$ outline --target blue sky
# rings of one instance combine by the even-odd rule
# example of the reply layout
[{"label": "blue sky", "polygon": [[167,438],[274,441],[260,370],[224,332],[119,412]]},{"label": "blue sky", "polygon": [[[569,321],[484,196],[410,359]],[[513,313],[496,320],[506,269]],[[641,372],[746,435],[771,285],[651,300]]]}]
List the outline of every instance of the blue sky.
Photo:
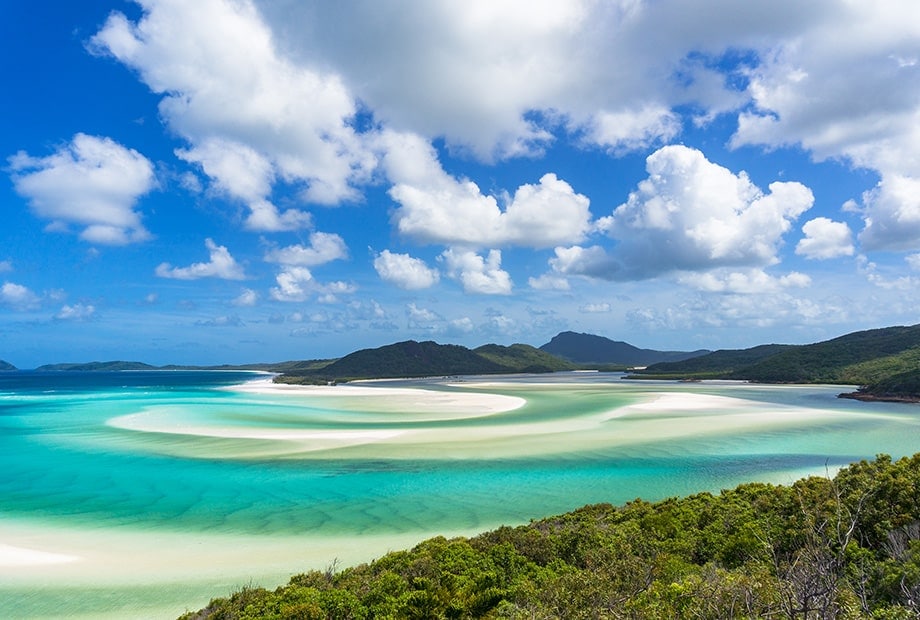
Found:
[{"label": "blue sky", "polygon": [[410,338],[477,346],[489,342],[542,344],[562,330],[589,332],[655,349],[740,348],[768,342],[807,343],[862,329],[920,322],[920,6],[912,0],[874,2],[669,0],[474,2],[231,0],[58,1],[1,4],[0,143],[0,358],[26,369],[47,362],[129,359],[155,363],[235,363],[330,357]]}]

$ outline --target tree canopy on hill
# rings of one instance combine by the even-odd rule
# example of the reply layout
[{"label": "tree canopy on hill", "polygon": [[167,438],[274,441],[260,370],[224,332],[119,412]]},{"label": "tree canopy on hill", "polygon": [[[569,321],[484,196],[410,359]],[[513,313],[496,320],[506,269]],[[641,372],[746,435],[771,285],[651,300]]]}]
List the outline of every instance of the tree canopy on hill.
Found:
[{"label": "tree canopy on hill", "polygon": [[869,377],[855,376],[850,369],[871,360],[893,357],[920,346],[920,324],[910,327],[893,327],[852,333],[827,341],[790,348],[778,354],[765,359],[743,370],[743,378],[759,381],[817,383],[815,382],[842,383],[848,380],[854,380],[859,383],[870,383]]},{"label": "tree canopy on hill", "polygon": [[515,372],[535,373],[567,371],[577,369],[576,365],[568,361],[526,344],[514,344],[510,346],[505,346],[494,344],[487,344],[472,350],[477,354]]},{"label": "tree canopy on hill", "polygon": [[389,345],[374,349],[365,349],[354,352],[321,369],[320,374],[333,377],[382,378],[411,377],[499,372],[503,369],[500,365],[476,354],[467,348],[459,345],[442,345],[432,341],[418,342],[410,340]]},{"label": "tree canopy on hill", "polygon": [[369,378],[392,378],[514,373],[519,372],[548,372],[573,369],[571,364],[528,345],[519,344],[508,347],[497,345],[486,345],[474,351],[459,345],[444,345],[431,341],[419,342],[410,340],[372,349],[365,349],[354,352],[329,364],[305,369],[288,369],[281,380],[287,382],[299,382],[334,381]]},{"label": "tree canopy on hill", "polygon": [[896,374],[882,379],[860,389],[856,392],[840,395],[861,400],[882,400],[920,402],[920,369]]},{"label": "tree canopy on hill", "polygon": [[649,373],[686,374],[697,376],[703,373],[711,374],[715,376],[727,376],[736,371],[744,369],[754,364],[788,349],[793,345],[768,344],[741,350],[721,350],[683,361],[658,363],[650,366],[645,371]]},{"label": "tree canopy on hill", "polygon": [[738,351],[718,351],[701,357],[672,364],[655,364],[646,369],[643,376],[693,378],[719,378],[780,383],[825,383],[858,385],[863,386],[862,392],[880,397],[884,395],[901,398],[920,398],[913,386],[912,377],[920,371],[920,324],[908,327],[900,326],[856,332],[826,341],[807,345],[766,345]]},{"label": "tree canopy on hill", "polygon": [[335,568],[298,575],[276,590],[249,587],[183,616],[184,620],[282,618],[490,618],[494,619],[697,618],[879,618],[904,620],[920,617],[920,454],[894,462],[886,455],[842,469],[834,479],[811,477],[787,486],[751,483],[714,495],[706,493],[654,503],[636,500],[618,508],[603,503],[517,527],[505,527],[471,538],[432,538],[407,551],[391,552],[376,561],[338,572]]}]

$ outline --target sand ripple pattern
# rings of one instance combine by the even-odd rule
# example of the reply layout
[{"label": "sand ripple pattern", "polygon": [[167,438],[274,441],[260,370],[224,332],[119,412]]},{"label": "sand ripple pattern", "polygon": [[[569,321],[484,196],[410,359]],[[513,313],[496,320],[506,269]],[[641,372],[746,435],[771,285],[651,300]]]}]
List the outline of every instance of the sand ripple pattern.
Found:
[{"label": "sand ripple pattern", "polygon": [[228,402],[224,400],[150,404],[138,411],[108,419],[106,425],[121,432],[119,439],[139,449],[194,458],[407,459],[481,458],[542,456],[634,446],[654,441],[687,440],[734,433],[810,427],[846,416],[842,412],[747,398],[741,385],[738,397],[674,386],[587,384],[565,385],[537,380],[452,382],[444,380],[408,388],[385,383],[319,387],[277,385],[266,379],[231,388],[239,396]]}]

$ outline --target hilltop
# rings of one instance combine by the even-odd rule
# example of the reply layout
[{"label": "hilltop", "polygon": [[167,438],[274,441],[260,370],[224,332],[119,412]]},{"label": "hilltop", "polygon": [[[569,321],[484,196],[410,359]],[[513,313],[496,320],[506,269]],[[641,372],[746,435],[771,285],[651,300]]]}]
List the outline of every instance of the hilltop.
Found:
[{"label": "hilltop", "polygon": [[16,370],[16,367],[9,363],[2,360],[0,360],[0,371],[7,371]]},{"label": "hilltop", "polygon": [[826,341],[805,345],[764,345],[750,349],[717,351],[700,357],[680,362],[653,364],[637,376],[664,378],[720,378],[772,383],[821,383],[857,385],[861,387],[858,393],[848,396],[866,399],[907,400],[920,400],[920,325],[892,327],[856,332]]},{"label": "hilltop", "polygon": [[517,344],[508,347],[494,344],[485,345],[474,350],[458,345],[439,344],[433,341],[420,342],[409,340],[371,349],[362,349],[325,365],[316,364],[307,368],[289,370],[278,380],[290,383],[305,383],[352,380],[356,379],[516,373],[523,372],[550,372],[576,369],[574,365],[529,345]]},{"label": "hilltop", "polygon": [[602,336],[566,331],[558,334],[547,343],[541,346],[540,350],[568,360],[577,364],[612,364],[626,367],[643,366],[663,362],[675,362],[697,357],[711,352],[709,350],[687,351],[661,351],[638,348],[625,342],[612,340]]},{"label": "hilltop", "polygon": [[157,367],[140,362],[126,361],[108,361],[106,362],[68,363],[47,364],[37,367],[35,371],[114,371],[137,370],[156,370]]}]

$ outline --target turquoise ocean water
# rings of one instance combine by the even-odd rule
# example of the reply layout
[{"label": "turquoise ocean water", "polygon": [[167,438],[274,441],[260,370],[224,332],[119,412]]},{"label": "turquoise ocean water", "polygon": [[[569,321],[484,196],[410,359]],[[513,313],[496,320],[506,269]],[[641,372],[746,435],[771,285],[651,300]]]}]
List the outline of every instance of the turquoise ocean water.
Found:
[{"label": "turquoise ocean water", "polygon": [[[900,456],[920,451],[920,406],[856,402],[836,398],[840,386],[760,386],[724,383],[685,384],[625,381],[618,375],[595,373],[447,380],[379,382],[355,396],[234,391],[225,388],[261,377],[252,373],[161,371],[157,372],[0,372],[0,597],[5,617],[168,617],[249,583],[277,585],[288,575],[340,559],[366,560],[435,532],[470,533],[570,510],[588,503],[652,499],[720,489],[755,480],[788,483],[805,474],[823,474],[852,461],[884,453]],[[522,399],[523,405],[496,413],[464,397],[489,394]],[[14,552],[23,549],[67,555],[70,562],[23,565]],[[209,553],[239,541],[238,565],[215,556],[221,572],[208,573]],[[358,546],[338,555],[334,547],[295,549],[284,541],[348,541]],[[292,554],[266,558],[260,550],[280,541]],[[102,559],[91,560],[94,541],[115,540]],[[183,548],[191,539],[194,562],[182,567]],[[387,397],[389,386],[417,390]]]}]

